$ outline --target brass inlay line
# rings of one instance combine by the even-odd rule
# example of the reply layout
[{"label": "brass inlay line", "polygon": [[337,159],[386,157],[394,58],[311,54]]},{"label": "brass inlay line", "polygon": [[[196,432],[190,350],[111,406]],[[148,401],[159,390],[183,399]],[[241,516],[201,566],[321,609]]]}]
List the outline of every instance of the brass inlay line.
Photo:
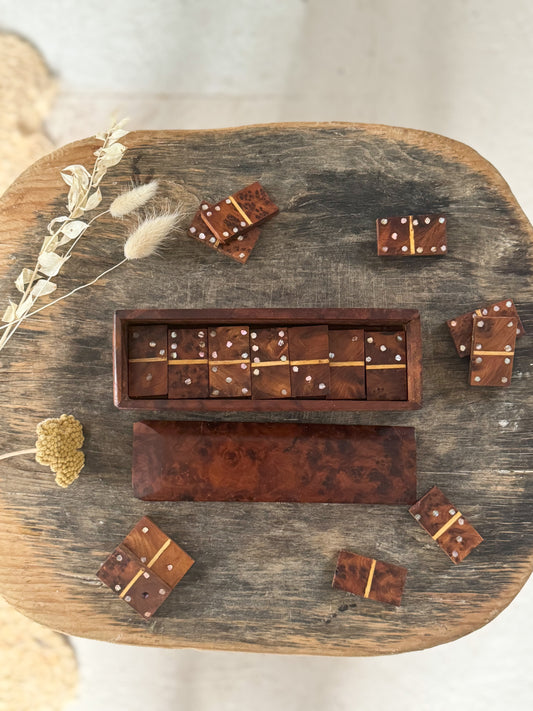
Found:
[{"label": "brass inlay line", "polygon": [[457,511],[436,533],[432,535],[432,539],[436,540],[452,526],[462,515],[460,511]]},{"label": "brass inlay line", "polygon": [[267,362],[262,362],[252,363],[253,368],[260,367],[264,367],[279,366],[284,365],[289,366],[289,361],[265,361]]},{"label": "brass inlay line", "polygon": [[479,316],[483,316],[482,315],[481,309],[477,309],[476,311],[475,309],[475,314]]},{"label": "brass inlay line", "polygon": [[230,365],[228,364],[250,363],[250,360],[248,359],[224,360],[212,359],[210,360],[209,361],[210,365]]},{"label": "brass inlay line", "polygon": [[406,364],[392,364],[374,365],[370,365],[366,364],[366,369],[399,369],[406,368]]},{"label": "brass inlay line", "polygon": [[252,221],[237,202],[232,196],[228,196],[233,205],[247,223],[249,225],[253,225]]},{"label": "brass inlay line", "polygon": [[474,350],[472,353],[472,357],[475,355],[488,355],[509,356],[514,355],[514,351],[490,351],[478,350]]},{"label": "brass inlay line", "polygon": [[413,216],[409,215],[409,243],[410,253],[411,255],[415,254],[414,230],[413,227]]},{"label": "brass inlay line", "polygon": [[170,544],[171,543],[171,539],[167,539],[166,541],[161,547],[154,555],[148,564],[148,567],[151,567],[157,560]]},{"label": "brass inlay line", "polygon": [[317,359],[313,360],[292,360],[290,361],[290,365],[297,365],[295,366],[302,365],[325,364],[329,364],[329,359]]},{"label": "brass inlay line", "polygon": [[120,598],[124,597],[128,591],[144,572],[141,568],[132,579],[125,587],[120,594]]},{"label": "brass inlay line", "polygon": [[370,592],[374,574],[376,564],[376,560],[372,559],[371,567],[369,573],[364,593],[364,598],[368,598]]},{"label": "brass inlay line", "polygon": [[330,367],[353,366],[363,366],[365,365],[364,361],[360,361],[334,362],[330,361],[329,366],[330,364]]},{"label": "brass inlay line", "polygon": [[155,362],[166,362],[168,358],[164,357],[149,357],[147,358],[141,358],[129,359],[128,363],[134,363]]},{"label": "brass inlay line", "polygon": [[168,363],[170,365],[189,365],[202,363],[206,363],[209,361],[206,359],[176,359],[170,360],[169,358]]}]

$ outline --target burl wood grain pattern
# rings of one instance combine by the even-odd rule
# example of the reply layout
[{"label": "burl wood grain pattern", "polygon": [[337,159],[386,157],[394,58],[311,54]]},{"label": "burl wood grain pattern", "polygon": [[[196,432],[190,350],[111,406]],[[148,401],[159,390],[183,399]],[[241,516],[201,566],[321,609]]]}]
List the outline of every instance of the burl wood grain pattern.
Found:
[{"label": "burl wood grain pattern", "polygon": [[209,385],[209,393],[211,397],[230,398],[251,397],[250,356],[250,344],[249,327],[242,325],[232,326],[209,326],[208,331]]},{"label": "burl wood grain pattern", "polygon": [[[140,559],[124,546],[119,545],[115,550],[104,562],[96,574],[99,579],[144,618],[151,618],[171,592],[171,588],[158,576],[146,566],[141,564]],[[110,602],[110,609],[114,610],[114,605]]]},{"label": "burl wood grain pattern", "polygon": [[370,331],[364,331],[365,347],[366,392],[368,400],[406,400],[408,388],[406,348],[407,348],[405,331],[388,332]]},{"label": "burl wood grain pattern", "polygon": [[[422,405],[422,352],[420,314],[416,309],[325,308],[280,309],[264,308],[210,309],[136,309],[116,311],[114,319],[113,352],[114,403],[121,409],[170,410],[201,412],[269,411],[402,410],[419,409]],[[129,360],[128,345],[130,328],[167,325],[174,329],[207,328],[213,347],[209,355],[210,397],[201,399],[190,397],[132,398],[129,394],[128,371],[126,365]],[[358,373],[362,361],[337,361],[329,348],[330,329],[340,329],[356,333],[361,330],[386,331],[377,351],[376,364],[370,364],[368,370],[378,368],[385,376],[374,378],[377,387],[372,388],[373,399],[333,399],[329,387],[331,373],[338,364],[343,370],[340,380],[343,386],[339,391],[345,397],[348,393],[346,375],[350,378],[351,390],[355,384],[364,386],[363,375]],[[254,337],[264,327],[278,329],[273,348],[263,349],[267,361],[262,361]],[[250,389],[246,375],[251,370],[251,379],[268,385],[259,397],[249,397]],[[383,354],[384,342],[391,339],[391,333],[398,332],[396,340],[401,339],[401,348]],[[347,357],[360,357],[360,346],[353,350],[353,342],[348,349],[345,343],[341,348]],[[281,377],[279,362],[289,365],[290,385],[286,387],[286,373]],[[263,371],[274,364],[277,369],[275,378]],[[175,351],[170,353],[169,368],[174,364]],[[386,369],[402,370],[402,374],[386,373]],[[279,361],[268,360],[278,352]],[[399,350],[403,353],[398,364]],[[339,336],[339,344],[345,336]]]},{"label": "burl wood grain pattern", "polygon": [[370,504],[393,505],[411,505],[416,497],[416,448],[414,428],[278,423],[230,423],[143,421],[134,424],[132,480],[134,494],[139,498],[150,501],[206,501]]},{"label": "burl wood grain pattern", "polygon": [[173,588],[177,585],[194,563],[194,561],[176,542],[171,539],[148,517],[143,516],[135,525],[123,540],[123,544],[137,556],[143,565],[144,563],[169,586]]},{"label": "burl wood grain pattern", "polygon": [[168,390],[167,361],[167,328],[163,325],[141,325],[128,329],[128,393],[130,397],[166,397]]},{"label": "burl wood grain pattern", "polygon": [[222,200],[213,206],[202,204],[200,214],[202,220],[210,231],[220,242],[225,243],[229,241],[264,222],[267,218],[277,213],[278,209],[259,182],[255,182],[232,195]]},{"label": "burl wood grain pattern", "polygon": [[250,335],[250,353],[252,373],[251,377],[252,383],[252,398],[262,399],[291,397],[291,380],[289,360],[288,335],[288,330],[286,326],[272,328],[252,328]]},{"label": "burl wood grain pattern", "polygon": [[[46,417],[72,411],[84,424],[86,465],[78,480],[66,490],[57,488],[49,471],[26,456],[0,462],[0,590],[9,602],[37,621],[68,633],[135,644],[341,655],[377,655],[428,647],[455,639],[487,623],[511,602],[533,569],[531,511],[533,502],[531,352],[529,334],[518,342],[511,388],[470,388],[467,361],[458,358],[444,321],[505,296],[513,297],[527,332],[533,322],[532,229],[501,176],[471,148],[433,134],[381,126],[300,124],[215,131],[132,133],[123,139],[129,150],[104,179],[102,210],[123,189],[155,177],[179,182],[194,194],[194,210],[203,197],[213,203],[237,187],[260,179],[281,211],[261,227],[261,236],[245,267],[202,247],[184,232],[161,257],[124,265],[97,284],[43,312],[19,332],[0,355],[1,436],[6,450],[30,447],[36,423]],[[424,407],[410,412],[367,412],[245,413],[246,420],[416,426],[419,495],[437,483],[479,526],[485,541],[456,569],[403,507],[327,505],[140,502],[132,494],[130,476],[133,424],[140,412],[118,410],[112,402],[112,319],[118,308],[201,308],[216,305],[231,307],[419,307],[423,328]],[[22,266],[33,266],[47,223],[65,209],[65,186],[58,171],[71,163],[90,165],[98,142],[88,139],[62,148],[25,171],[0,201],[0,297],[5,305]],[[197,561],[151,621],[146,623],[125,604],[111,611],[108,591],[93,572],[140,517],[147,513]],[[382,215],[447,214],[449,255],[442,259],[383,259],[376,255],[375,220]],[[400,609],[368,603],[331,588],[338,550],[354,550],[409,569]],[[61,272],[60,295],[120,260],[124,234],[108,215],[91,227],[92,234]],[[209,413],[209,420],[243,420],[242,413]]]},{"label": "burl wood grain pattern", "polygon": [[443,215],[428,214],[422,215],[382,218],[376,220],[377,232],[377,254],[382,257],[413,256],[446,256],[447,250],[446,217]]},{"label": "burl wood grain pattern", "polygon": [[481,536],[473,526],[469,523],[464,515],[445,495],[438,487],[434,486],[418,501],[409,510],[411,514],[428,534],[438,543],[454,564],[458,564],[468,556],[483,540]]},{"label": "burl wood grain pattern", "polygon": [[470,366],[469,384],[475,386],[509,387],[511,383],[516,337],[516,319],[512,317],[488,317],[475,315],[473,321],[473,327]]},{"label": "burl wood grain pattern", "polygon": [[209,396],[209,374],[207,340],[207,328],[202,326],[195,328],[168,328],[168,399],[195,398],[204,398]]},{"label": "burl wood grain pattern", "polygon": [[194,563],[193,559],[173,541],[152,521],[148,517],[143,516],[110,556],[104,561],[96,576],[145,619],[151,618],[168,596],[172,590]]},{"label": "burl wood grain pattern", "polygon": [[456,348],[459,357],[465,357],[470,355],[471,350],[472,332],[474,316],[508,316],[516,318],[516,336],[517,340],[525,334],[525,330],[521,321],[513,299],[505,299],[495,303],[476,309],[472,311],[450,319],[446,322],[452,339]]},{"label": "burl wood grain pattern", "polygon": [[[187,232],[189,236],[194,238],[200,243],[210,247],[221,254],[229,257],[242,264],[246,263],[260,235],[260,228],[252,228],[246,232],[224,242],[220,242],[214,234],[209,229],[201,217],[201,207],[195,214]],[[204,203],[206,209],[209,209],[208,204]]]},{"label": "burl wood grain pattern", "polygon": [[360,329],[330,329],[328,333],[329,343],[329,369],[330,381],[329,398],[336,399],[365,399],[366,395],[364,330]]},{"label": "burl wood grain pattern", "polygon": [[403,567],[346,551],[340,551],[337,560],[332,586],[363,598],[369,599],[396,606],[400,606],[404,587],[408,571]]},{"label": "burl wood grain pattern", "polygon": [[299,398],[326,398],[329,393],[329,341],[327,325],[308,325],[289,328],[288,334],[289,340],[289,353],[292,397]]}]

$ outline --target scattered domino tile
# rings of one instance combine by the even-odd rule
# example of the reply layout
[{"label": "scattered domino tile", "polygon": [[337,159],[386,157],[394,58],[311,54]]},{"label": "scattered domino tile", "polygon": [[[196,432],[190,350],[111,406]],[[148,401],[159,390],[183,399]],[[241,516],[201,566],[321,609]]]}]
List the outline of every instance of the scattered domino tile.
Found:
[{"label": "scattered domino tile", "polygon": [[423,215],[380,218],[376,220],[377,230],[377,251],[379,256],[443,256],[447,254],[446,217],[440,214],[427,214]]},{"label": "scattered domino tile", "polygon": [[194,560],[163,532],[148,517],[143,517],[103,564],[97,573],[97,577],[115,592],[144,618],[149,618],[153,615],[193,564]]},{"label": "scattered domino tile", "polygon": [[193,398],[206,398],[209,394],[209,378],[207,344],[207,328],[203,327],[197,328],[185,328],[169,327],[168,332],[168,399]]},{"label": "scattered domino tile", "polygon": [[365,348],[364,331],[359,329],[345,329],[341,330],[329,330],[329,347],[330,387],[329,398],[336,399],[365,399],[366,395],[365,378]]},{"label": "scattered domino tile", "polygon": [[455,564],[461,562],[475,548],[484,540],[476,530],[447,498],[439,488],[434,485],[420,500],[410,507],[409,511],[422,527],[439,545]]},{"label": "scattered domino tile", "polygon": [[487,386],[506,387],[510,385],[512,373],[516,336],[516,319],[512,317],[503,317],[479,316],[475,315],[473,321],[473,328],[470,367],[470,385],[477,386]]},{"label": "scattered domino tile", "polygon": [[470,355],[472,336],[473,319],[475,315],[482,316],[510,316],[516,318],[516,337],[520,338],[525,332],[512,298],[503,300],[451,319],[446,322],[458,354],[462,358]]},{"label": "scattered domino tile", "polygon": [[406,346],[405,331],[391,332],[381,332],[365,331],[365,355],[366,391],[368,400],[407,400]]},{"label": "scattered domino tile", "polygon": [[223,326],[217,327],[209,326],[208,331],[209,385],[210,396],[223,398],[244,397],[251,397],[250,352],[249,326]]},{"label": "scattered domino tile", "polygon": [[407,574],[407,569],[397,565],[387,563],[343,550],[339,552],[332,586],[358,596],[397,606],[400,606],[404,586]]},{"label": "scattered domino tile", "polygon": [[300,326],[288,328],[290,361],[292,398],[324,398],[328,396],[330,380],[329,367],[329,345],[328,326],[324,325],[316,326]]},{"label": "scattered domino tile", "polygon": [[278,209],[259,182],[256,182],[212,206],[205,203],[201,204],[200,217],[218,241],[225,242],[257,226],[270,217],[277,213]]},{"label": "scattered domino tile", "polygon": [[168,388],[167,373],[167,325],[135,325],[128,328],[128,391],[130,397],[139,398],[150,398],[166,397]]},{"label": "scattered domino tile", "polygon": [[281,398],[291,397],[291,379],[289,357],[288,330],[286,326],[275,328],[253,328],[250,333],[250,348],[252,392],[252,398],[260,399]]},{"label": "scattered domino tile", "polygon": [[[191,224],[188,230],[188,234],[196,240],[222,254],[229,257],[242,264],[246,263],[260,236],[260,228],[252,228],[244,234],[240,234],[234,238],[224,242],[220,242],[209,229],[201,218],[201,209],[199,209],[195,215]],[[202,205],[209,207],[207,203],[203,202]]]}]

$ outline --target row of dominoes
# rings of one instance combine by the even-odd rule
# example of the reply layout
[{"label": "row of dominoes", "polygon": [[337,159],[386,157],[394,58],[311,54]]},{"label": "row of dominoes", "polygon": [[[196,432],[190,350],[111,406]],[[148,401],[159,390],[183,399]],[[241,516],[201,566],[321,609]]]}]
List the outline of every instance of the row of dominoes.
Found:
[{"label": "row of dominoes", "polygon": [[516,339],[524,335],[524,328],[512,299],[505,299],[446,321],[459,357],[470,357],[470,372],[469,379],[470,385],[505,387],[510,385],[512,373]]},{"label": "row of dominoes", "polygon": [[283,398],[316,398],[396,401],[407,399],[406,331],[383,332],[358,329],[329,330],[327,325],[282,327],[215,326],[184,328],[161,325],[130,326],[128,338],[128,361],[129,395],[134,398],[145,397],[176,399],[189,398],[202,399],[207,397],[272,399]]},{"label": "row of dominoes", "polygon": [[[242,264],[246,263],[260,235],[259,225],[277,213],[278,209],[259,182],[255,182],[215,204],[203,201],[196,212],[188,231],[189,236]],[[441,214],[426,214],[380,218],[376,221],[377,229],[377,245],[378,255],[387,257],[400,256],[444,256],[447,252],[446,217]]]},{"label": "row of dominoes", "polygon": [[[165,534],[147,517],[143,517],[103,563],[97,574],[98,578],[145,619],[151,618],[195,561],[176,543]],[[361,597],[399,606],[408,572],[406,568],[343,550],[339,552],[332,586]],[[433,488],[409,509],[410,513],[447,554],[455,565],[460,562],[484,540],[476,530],[437,487]]]}]

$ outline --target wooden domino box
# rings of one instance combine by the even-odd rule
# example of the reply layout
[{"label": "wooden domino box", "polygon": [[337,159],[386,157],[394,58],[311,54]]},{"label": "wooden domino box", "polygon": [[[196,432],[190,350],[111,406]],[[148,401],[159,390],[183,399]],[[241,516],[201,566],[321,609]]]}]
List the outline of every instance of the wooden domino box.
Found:
[{"label": "wooden domino box", "polygon": [[411,410],[420,408],[422,403],[421,334],[419,312],[411,309],[207,309],[203,310],[128,310],[115,312],[114,335],[114,404],[121,409],[193,411],[343,411]]}]

